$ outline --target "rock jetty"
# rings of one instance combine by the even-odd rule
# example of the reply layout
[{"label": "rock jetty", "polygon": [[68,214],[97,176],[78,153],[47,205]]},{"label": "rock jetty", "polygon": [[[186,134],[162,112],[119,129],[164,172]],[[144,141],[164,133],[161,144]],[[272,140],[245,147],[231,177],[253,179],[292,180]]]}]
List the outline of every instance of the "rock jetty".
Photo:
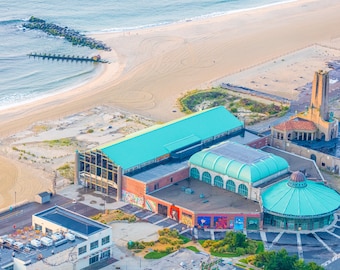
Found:
[{"label": "rock jetty", "polygon": [[27,29],[33,29],[40,30],[50,35],[56,36],[63,37],[68,41],[72,43],[73,45],[86,46],[92,49],[95,49],[109,51],[112,49],[106,45],[102,42],[86,36],[73,29],[69,29],[68,27],[62,27],[52,23],[48,23],[44,20],[31,16],[27,23],[23,23],[23,27]]}]

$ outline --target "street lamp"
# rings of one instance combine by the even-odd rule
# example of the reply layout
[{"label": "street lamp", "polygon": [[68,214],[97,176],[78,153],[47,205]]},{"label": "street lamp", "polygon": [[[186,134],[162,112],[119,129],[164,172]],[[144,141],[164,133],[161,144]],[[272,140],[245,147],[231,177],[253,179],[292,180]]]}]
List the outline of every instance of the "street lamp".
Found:
[{"label": "street lamp", "polygon": [[16,191],[14,191],[14,196],[15,194],[14,199],[14,210],[16,207]]}]

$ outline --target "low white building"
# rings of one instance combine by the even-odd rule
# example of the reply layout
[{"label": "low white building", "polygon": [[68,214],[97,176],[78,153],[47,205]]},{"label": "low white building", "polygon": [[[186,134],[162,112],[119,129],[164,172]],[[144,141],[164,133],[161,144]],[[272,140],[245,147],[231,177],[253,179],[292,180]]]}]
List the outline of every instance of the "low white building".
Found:
[{"label": "low white building", "polygon": [[[23,270],[44,269],[44,270],[51,269],[92,269],[108,260],[112,259],[112,229],[111,227],[88,218],[59,206],[55,206],[40,212],[32,216],[32,225],[35,230],[41,231],[44,236],[45,241],[41,241],[42,245],[39,248],[28,245],[25,247],[32,247],[15,253],[10,252],[6,262],[2,260],[1,269]],[[48,239],[52,241],[46,241]],[[43,244],[44,242],[49,244]]]}]

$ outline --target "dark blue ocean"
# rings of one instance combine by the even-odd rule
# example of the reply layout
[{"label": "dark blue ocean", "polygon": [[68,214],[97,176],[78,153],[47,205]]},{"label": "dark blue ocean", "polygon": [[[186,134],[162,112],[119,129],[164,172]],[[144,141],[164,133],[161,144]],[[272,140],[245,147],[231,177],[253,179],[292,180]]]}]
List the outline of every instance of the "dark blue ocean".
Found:
[{"label": "dark blue ocean", "polygon": [[36,30],[24,30],[21,25],[32,16],[42,18],[47,22],[74,29],[86,34],[105,32],[116,32],[129,31],[133,29],[152,27],[160,25],[178,23],[188,20],[199,20],[207,17],[218,16],[246,9],[259,8],[265,6],[288,1],[280,0],[153,0],[140,0],[136,1],[130,0],[108,0],[104,1],[82,0],[20,0],[8,1],[2,0],[0,6],[0,109],[58,92],[67,90],[92,78],[98,71],[98,64],[81,62],[52,61],[30,58],[28,54],[34,52],[45,53],[88,56],[98,54],[98,52],[85,47],[74,46],[61,38],[53,37]]}]

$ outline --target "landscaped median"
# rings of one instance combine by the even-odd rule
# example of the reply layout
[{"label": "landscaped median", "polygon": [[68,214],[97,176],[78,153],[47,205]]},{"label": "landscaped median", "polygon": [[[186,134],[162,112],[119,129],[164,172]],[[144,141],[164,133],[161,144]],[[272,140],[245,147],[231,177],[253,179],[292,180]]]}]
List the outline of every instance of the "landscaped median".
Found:
[{"label": "landscaped median", "polygon": [[128,241],[127,247],[135,253],[139,253],[146,259],[159,259],[182,248],[186,248],[191,250],[194,252],[198,252],[202,251],[217,257],[237,257],[246,254],[253,254],[264,251],[263,242],[247,239],[243,233],[227,232],[225,238],[221,240],[199,240],[198,244],[190,239],[179,234],[178,230],[171,230],[166,228],[158,231],[159,237],[158,241],[152,241],[148,242],[144,241]]}]

